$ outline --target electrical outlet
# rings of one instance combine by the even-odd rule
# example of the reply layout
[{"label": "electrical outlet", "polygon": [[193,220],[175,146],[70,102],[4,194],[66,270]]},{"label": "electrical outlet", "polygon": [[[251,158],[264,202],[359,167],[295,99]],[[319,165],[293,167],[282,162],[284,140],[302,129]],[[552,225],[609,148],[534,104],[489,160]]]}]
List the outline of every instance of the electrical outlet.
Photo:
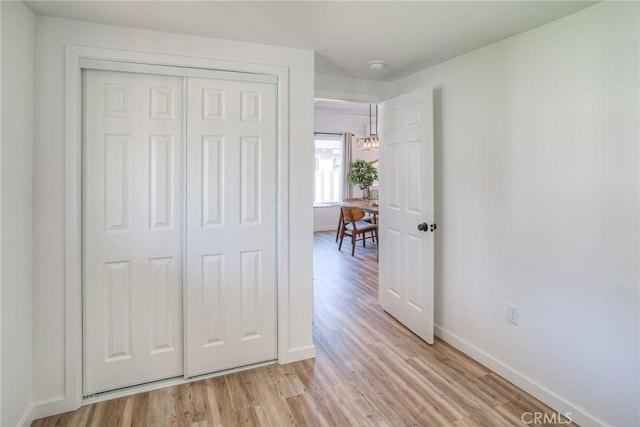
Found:
[{"label": "electrical outlet", "polygon": [[517,326],[519,325],[519,307],[514,305],[508,302],[507,307],[507,321]]}]

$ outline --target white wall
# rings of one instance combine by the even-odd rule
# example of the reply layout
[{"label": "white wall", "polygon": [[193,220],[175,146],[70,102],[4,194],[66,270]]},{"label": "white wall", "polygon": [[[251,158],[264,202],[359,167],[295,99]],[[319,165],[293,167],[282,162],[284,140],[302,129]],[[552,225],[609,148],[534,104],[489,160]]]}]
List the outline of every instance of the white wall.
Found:
[{"label": "white wall", "polygon": [[315,74],[315,94],[316,98],[336,99],[345,101],[364,102],[376,103],[389,97],[391,84],[386,82],[323,74]]},{"label": "white wall", "polygon": [[34,398],[40,416],[63,409],[73,409],[65,401],[65,338],[64,211],[64,44],[72,44],[176,55],[285,66],[289,68],[289,131],[290,139],[289,162],[289,232],[289,292],[290,306],[281,308],[288,310],[290,325],[288,353],[291,359],[314,356],[314,349],[312,339],[312,215],[313,145],[312,141],[313,121],[314,52],[253,44],[123,28],[45,17],[37,17],[36,57],[37,117],[35,159],[35,222],[34,317]]},{"label": "white wall", "polygon": [[[394,96],[427,85],[435,87],[436,220],[438,224],[436,247],[436,321],[440,335],[549,403],[556,409],[572,411],[578,424],[639,425],[639,171],[638,162],[639,120],[639,3],[607,2],[531,31],[484,48],[393,83]],[[520,307],[520,326],[506,323],[506,306],[509,301]]]},{"label": "white wall", "polygon": [[335,133],[350,132],[357,136],[363,136],[366,126],[369,121],[369,115],[363,115],[335,114],[324,112],[314,112],[314,132],[324,132]]},{"label": "white wall", "polygon": [[[369,116],[335,114],[316,112],[314,115],[314,128],[315,132],[325,132],[336,133],[349,132],[354,134],[354,145],[352,148],[352,160],[363,159],[369,161],[378,159],[378,150],[364,151],[358,151],[355,147],[355,138],[364,136],[366,128],[369,122]],[[359,190],[356,186],[355,190]]]},{"label": "white wall", "polygon": [[324,206],[314,206],[313,222],[314,226],[314,232],[327,231],[336,231],[338,222],[340,209],[338,205],[328,205]]},{"label": "white wall", "polygon": [[2,409],[1,426],[13,426],[29,421],[32,392],[32,322],[31,318],[33,243],[33,170],[34,126],[34,78],[35,18],[32,12],[20,2],[1,2],[2,62],[2,198],[2,291],[2,376],[1,383]]}]

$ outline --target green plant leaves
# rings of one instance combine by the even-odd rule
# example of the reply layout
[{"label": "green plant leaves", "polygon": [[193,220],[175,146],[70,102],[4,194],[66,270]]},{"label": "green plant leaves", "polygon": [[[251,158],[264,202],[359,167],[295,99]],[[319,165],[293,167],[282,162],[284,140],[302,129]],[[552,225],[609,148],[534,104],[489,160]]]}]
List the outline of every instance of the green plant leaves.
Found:
[{"label": "green plant leaves", "polygon": [[363,190],[371,186],[378,178],[378,170],[368,162],[365,160],[356,160],[350,164],[350,171],[347,177],[348,182],[352,185],[357,185]]}]

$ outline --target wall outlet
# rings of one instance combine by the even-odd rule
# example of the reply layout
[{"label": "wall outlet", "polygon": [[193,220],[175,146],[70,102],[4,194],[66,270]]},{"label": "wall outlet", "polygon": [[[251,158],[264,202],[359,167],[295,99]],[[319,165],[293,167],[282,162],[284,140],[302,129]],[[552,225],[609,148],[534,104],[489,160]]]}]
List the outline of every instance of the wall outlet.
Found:
[{"label": "wall outlet", "polygon": [[508,302],[507,307],[507,321],[517,326],[519,325],[519,307],[514,305]]}]

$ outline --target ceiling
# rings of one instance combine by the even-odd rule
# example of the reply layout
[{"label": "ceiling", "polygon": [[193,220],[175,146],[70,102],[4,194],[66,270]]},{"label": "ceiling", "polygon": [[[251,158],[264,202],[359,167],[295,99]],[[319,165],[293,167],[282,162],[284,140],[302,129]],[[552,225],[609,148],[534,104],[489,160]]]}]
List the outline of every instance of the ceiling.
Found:
[{"label": "ceiling", "polygon": [[[596,3],[592,1],[279,1],[183,1],[25,1],[27,5],[37,14],[122,26],[314,50],[316,73],[385,81],[391,81],[481,47],[571,14]],[[389,64],[380,70],[369,70],[367,63],[375,59],[383,59]]]}]

